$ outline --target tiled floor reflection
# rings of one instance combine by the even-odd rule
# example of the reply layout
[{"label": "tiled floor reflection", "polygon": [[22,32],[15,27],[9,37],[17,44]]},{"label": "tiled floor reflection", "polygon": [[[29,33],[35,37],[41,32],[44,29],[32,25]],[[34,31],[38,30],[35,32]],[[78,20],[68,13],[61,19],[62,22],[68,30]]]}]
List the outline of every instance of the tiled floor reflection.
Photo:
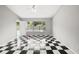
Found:
[{"label": "tiled floor reflection", "polygon": [[13,41],[8,42],[5,46],[1,46],[0,49],[0,54],[72,54],[74,53],[60,42],[56,40],[57,39],[52,36],[48,35],[30,35],[32,36],[28,35],[26,35],[28,36],[24,35],[20,37],[21,42],[20,47],[20,49],[17,49],[17,39],[16,39]]}]

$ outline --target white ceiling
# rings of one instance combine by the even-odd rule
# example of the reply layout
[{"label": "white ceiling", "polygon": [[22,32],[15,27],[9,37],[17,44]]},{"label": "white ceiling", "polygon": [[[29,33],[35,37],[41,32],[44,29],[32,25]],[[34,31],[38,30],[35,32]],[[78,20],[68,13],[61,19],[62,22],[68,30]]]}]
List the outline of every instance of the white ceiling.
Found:
[{"label": "white ceiling", "polygon": [[32,9],[33,5],[7,5],[7,7],[15,13],[17,14],[15,15],[17,15],[21,18],[44,18],[53,17],[54,15],[60,7],[60,5],[36,5],[35,8],[36,12],[32,12],[34,11]]}]

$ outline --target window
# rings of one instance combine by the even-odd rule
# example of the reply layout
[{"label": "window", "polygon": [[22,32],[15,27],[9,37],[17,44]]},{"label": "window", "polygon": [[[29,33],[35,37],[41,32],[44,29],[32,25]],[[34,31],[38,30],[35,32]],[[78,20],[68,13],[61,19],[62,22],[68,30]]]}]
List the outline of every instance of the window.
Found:
[{"label": "window", "polygon": [[17,30],[19,30],[20,24],[20,22],[16,22],[16,26]]},{"label": "window", "polygon": [[43,31],[47,28],[46,27],[45,21],[29,21],[28,20],[27,25],[28,30],[37,31]]}]

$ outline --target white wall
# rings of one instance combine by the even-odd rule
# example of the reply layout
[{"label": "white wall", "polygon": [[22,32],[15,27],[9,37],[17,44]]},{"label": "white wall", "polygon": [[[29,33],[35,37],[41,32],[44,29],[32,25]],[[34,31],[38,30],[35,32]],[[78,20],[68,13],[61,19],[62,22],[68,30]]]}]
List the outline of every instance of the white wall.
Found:
[{"label": "white wall", "polygon": [[12,39],[16,38],[16,20],[18,19],[17,16],[6,7],[4,6],[0,6],[0,45],[4,45],[11,40],[14,40]]},{"label": "white wall", "polygon": [[53,19],[53,32],[55,33],[53,33],[56,38],[56,39],[62,41],[65,45],[66,43],[67,48],[68,47],[76,53],[79,53],[79,6],[62,6],[61,10],[57,13]]},{"label": "white wall", "polygon": [[20,29],[21,35],[25,35],[26,34],[27,22],[28,21],[20,21]]},{"label": "white wall", "polygon": [[[21,19],[21,32],[22,34],[24,33],[25,34],[26,33],[26,34],[35,34],[36,36],[37,34],[44,34],[44,35],[48,35],[48,34],[51,35],[52,34],[52,18],[23,18],[23,19]],[[46,30],[44,32],[28,32],[26,33],[26,30],[25,29],[26,29],[27,25],[26,23],[27,23],[27,21],[31,20],[31,21],[45,21],[46,22]],[[26,23],[25,22],[26,22]],[[25,24],[25,25],[24,24]]]}]

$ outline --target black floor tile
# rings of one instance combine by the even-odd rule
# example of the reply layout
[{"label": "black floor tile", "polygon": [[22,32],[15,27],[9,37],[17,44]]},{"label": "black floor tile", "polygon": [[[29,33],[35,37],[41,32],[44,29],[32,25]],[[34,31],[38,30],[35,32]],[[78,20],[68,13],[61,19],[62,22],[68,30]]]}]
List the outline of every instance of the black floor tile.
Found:
[{"label": "black floor tile", "polygon": [[51,46],[52,51],[53,50],[57,50],[58,49],[54,46]]},{"label": "black floor tile", "polygon": [[3,50],[0,50],[0,54],[2,51]]},{"label": "black floor tile", "polygon": [[0,49],[2,48],[4,47],[0,47]]},{"label": "black floor tile", "polygon": [[51,41],[56,41],[52,39],[51,39]]},{"label": "black floor tile", "polygon": [[64,50],[68,50],[69,49],[65,46],[61,46]]},{"label": "black floor tile", "polygon": [[56,43],[61,43],[58,41],[56,41]]},{"label": "black floor tile", "polygon": [[60,46],[56,43],[52,43],[56,46]]},{"label": "black floor tile", "polygon": [[9,47],[4,50],[10,50],[14,47]]},{"label": "black floor tile", "polygon": [[10,51],[5,54],[13,54],[14,51]]},{"label": "black floor tile", "polygon": [[35,54],[40,54],[40,51],[38,50],[36,50],[32,53]]},{"label": "black floor tile", "polygon": [[27,52],[28,51],[25,50],[21,51],[20,55],[21,54],[26,54]]},{"label": "black floor tile", "polygon": [[47,44],[46,42],[46,46],[49,46],[48,42]]},{"label": "black floor tile", "polygon": [[10,47],[12,45],[10,44],[6,45],[6,46]]},{"label": "black floor tile", "polygon": [[53,40],[56,40],[56,38],[53,38]]},{"label": "black floor tile", "polygon": [[21,46],[20,50],[22,50],[24,47],[25,46]]},{"label": "black floor tile", "polygon": [[51,50],[46,50],[47,54],[53,54],[53,51]]},{"label": "black floor tile", "polygon": [[48,43],[52,43],[52,41],[48,41]]},{"label": "black floor tile", "polygon": [[59,50],[60,53],[62,54],[66,54],[68,53],[63,50]]}]

